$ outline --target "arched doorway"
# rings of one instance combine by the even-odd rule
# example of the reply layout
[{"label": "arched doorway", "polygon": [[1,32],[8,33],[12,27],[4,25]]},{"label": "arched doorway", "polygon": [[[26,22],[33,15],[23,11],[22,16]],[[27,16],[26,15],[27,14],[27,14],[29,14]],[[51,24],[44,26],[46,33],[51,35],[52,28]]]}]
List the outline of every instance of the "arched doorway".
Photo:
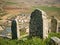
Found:
[{"label": "arched doorway", "polygon": [[51,32],[54,32],[55,33],[57,29],[57,20],[53,17],[55,16],[52,16],[51,23]]},{"label": "arched doorway", "polygon": [[30,36],[37,36],[42,38],[43,36],[43,25],[42,12],[41,11],[36,9],[37,10],[34,10],[31,14],[30,19],[31,17],[30,22],[29,28],[30,30]]}]

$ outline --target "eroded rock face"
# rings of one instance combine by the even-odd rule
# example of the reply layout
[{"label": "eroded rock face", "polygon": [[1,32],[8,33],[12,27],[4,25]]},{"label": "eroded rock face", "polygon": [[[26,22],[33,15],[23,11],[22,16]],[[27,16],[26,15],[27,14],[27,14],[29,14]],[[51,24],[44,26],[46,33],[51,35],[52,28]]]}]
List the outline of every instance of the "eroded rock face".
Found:
[{"label": "eroded rock face", "polygon": [[37,36],[43,38],[43,21],[42,16],[42,12],[36,9],[37,10],[33,10],[35,11],[31,13],[30,22],[29,28],[30,30],[30,36]]}]

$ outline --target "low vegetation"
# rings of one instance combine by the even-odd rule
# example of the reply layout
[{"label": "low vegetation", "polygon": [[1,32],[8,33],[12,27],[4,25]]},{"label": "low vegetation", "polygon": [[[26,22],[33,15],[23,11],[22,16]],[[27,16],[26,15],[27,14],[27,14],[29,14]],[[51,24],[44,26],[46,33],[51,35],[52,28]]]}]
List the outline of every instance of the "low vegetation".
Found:
[{"label": "low vegetation", "polygon": [[0,45],[49,45],[50,43],[50,37],[56,36],[60,38],[60,33],[50,33],[48,38],[45,40],[39,39],[41,38],[33,37],[34,38],[25,37],[19,40],[14,40],[3,38],[0,37]]}]

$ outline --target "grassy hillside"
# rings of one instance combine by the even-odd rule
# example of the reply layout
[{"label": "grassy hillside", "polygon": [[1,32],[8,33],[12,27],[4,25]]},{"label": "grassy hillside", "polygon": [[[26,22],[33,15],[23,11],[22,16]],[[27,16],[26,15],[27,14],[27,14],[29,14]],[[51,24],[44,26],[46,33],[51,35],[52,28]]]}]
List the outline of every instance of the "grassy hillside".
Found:
[{"label": "grassy hillside", "polygon": [[[59,20],[60,18],[60,8],[54,7],[42,6],[33,6],[29,8],[27,9],[29,10],[23,9],[24,10],[23,12],[21,8],[21,10],[8,10],[5,12],[9,13],[1,18],[7,17],[7,19],[9,17],[10,18],[9,14],[10,15],[16,15],[22,12],[25,14],[31,14],[31,12],[37,8],[41,9],[46,12],[46,13],[49,17],[54,16],[58,18]],[[7,15],[8,15],[9,16],[7,16]]]},{"label": "grassy hillside", "polygon": [[33,6],[32,9],[33,10],[37,8],[38,8],[46,12],[46,13],[50,18],[50,16],[54,16],[58,18],[59,20],[60,18],[60,8],[54,7],[42,6]]},{"label": "grassy hillside", "polygon": [[48,38],[45,40],[39,39],[41,38],[35,37],[31,38],[25,37],[19,40],[14,40],[3,38],[0,37],[0,45],[49,45],[50,44],[51,45],[50,41],[50,37],[56,36],[56,37],[60,38],[60,33],[50,33]]}]

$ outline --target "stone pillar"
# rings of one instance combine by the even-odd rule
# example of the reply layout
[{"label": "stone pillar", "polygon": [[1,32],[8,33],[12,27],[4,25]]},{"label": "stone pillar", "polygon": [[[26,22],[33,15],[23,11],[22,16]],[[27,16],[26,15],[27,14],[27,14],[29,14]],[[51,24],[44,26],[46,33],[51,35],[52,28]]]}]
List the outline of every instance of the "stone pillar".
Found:
[{"label": "stone pillar", "polygon": [[17,16],[16,20],[15,18],[17,25],[17,38],[20,39],[20,35],[19,24],[19,16]]},{"label": "stone pillar", "polygon": [[42,11],[43,23],[43,39],[49,38],[48,37],[48,21],[46,13]]}]

